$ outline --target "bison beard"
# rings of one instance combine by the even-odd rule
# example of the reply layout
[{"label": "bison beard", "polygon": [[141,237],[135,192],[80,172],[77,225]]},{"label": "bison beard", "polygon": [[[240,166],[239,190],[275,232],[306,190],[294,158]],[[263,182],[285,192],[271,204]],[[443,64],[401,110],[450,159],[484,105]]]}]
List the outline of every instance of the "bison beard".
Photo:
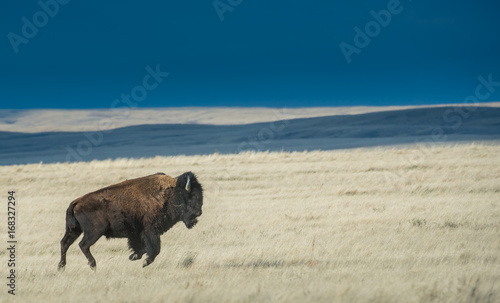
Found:
[{"label": "bison beard", "polygon": [[58,266],[58,270],[63,270],[66,264],[66,253],[70,245],[83,233],[83,237],[79,245],[91,268],[95,270],[96,262],[90,251],[90,247],[102,236],[109,238],[128,238],[128,243],[132,253],[129,258],[131,261],[141,259],[143,255],[148,254],[142,266],[144,267],[152,263],[160,251],[160,235],[167,231],[179,221],[183,221],[187,228],[191,228],[197,224],[197,219],[202,213],[202,187],[193,173],[187,172],[175,178],[170,177],[162,173],[125,181],[96,191],[85,195],[71,202],[66,213],[66,231],[61,243],[61,259]]}]

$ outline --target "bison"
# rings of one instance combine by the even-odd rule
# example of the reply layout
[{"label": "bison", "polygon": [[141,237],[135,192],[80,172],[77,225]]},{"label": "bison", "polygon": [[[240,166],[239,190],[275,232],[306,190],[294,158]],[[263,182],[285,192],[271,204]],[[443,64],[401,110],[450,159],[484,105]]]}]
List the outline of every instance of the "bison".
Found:
[{"label": "bison", "polygon": [[143,263],[143,267],[147,266],[153,262],[160,251],[160,236],[181,220],[189,230],[198,222],[197,218],[202,214],[203,190],[195,175],[191,172],[186,172],[175,179],[162,173],[124,181],[87,194],[71,202],[66,212],[66,229],[65,234],[61,241],[61,258],[58,266],[58,270],[64,270],[66,263],[66,253],[70,245],[83,233],[83,237],[79,245],[91,268],[95,270],[96,262],[90,251],[90,247],[102,236],[109,238],[128,238],[128,245],[132,251],[129,260],[139,260],[146,252],[147,256]]}]

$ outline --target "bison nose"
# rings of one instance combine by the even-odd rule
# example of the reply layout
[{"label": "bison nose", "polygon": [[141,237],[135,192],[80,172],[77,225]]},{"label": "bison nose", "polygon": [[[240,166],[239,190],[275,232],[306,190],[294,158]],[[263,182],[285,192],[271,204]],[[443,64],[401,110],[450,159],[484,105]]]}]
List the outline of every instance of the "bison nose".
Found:
[{"label": "bison nose", "polygon": [[200,209],[196,214],[196,216],[201,216],[202,212]]}]

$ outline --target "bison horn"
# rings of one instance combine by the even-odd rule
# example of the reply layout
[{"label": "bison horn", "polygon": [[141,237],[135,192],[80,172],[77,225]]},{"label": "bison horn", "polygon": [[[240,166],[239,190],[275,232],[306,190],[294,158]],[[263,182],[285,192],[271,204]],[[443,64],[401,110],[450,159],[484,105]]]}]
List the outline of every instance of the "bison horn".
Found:
[{"label": "bison horn", "polygon": [[191,180],[189,175],[187,180],[186,187],[186,191],[190,192],[191,188]]}]

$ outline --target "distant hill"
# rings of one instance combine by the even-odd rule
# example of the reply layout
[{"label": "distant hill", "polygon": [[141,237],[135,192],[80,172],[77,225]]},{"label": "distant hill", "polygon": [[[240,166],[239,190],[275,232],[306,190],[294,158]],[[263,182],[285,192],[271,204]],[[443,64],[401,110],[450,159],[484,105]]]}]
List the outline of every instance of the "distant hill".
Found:
[{"label": "distant hill", "polygon": [[86,161],[97,159],[128,157],[153,157],[157,155],[186,155],[220,153],[237,153],[246,151],[269,150],[301,151],[306,150],[324,150],[423,143],[443,143],[475,141],[500,143],[500,107],[475,107],[472,111],[467,108],[449,106],[378,112],[354,115],[341,115],[238,125],[165,124],[132,126],[103,131],[75,132],[48,132],[34,133],[0,132],[1,147],[0,152],[0,165],[46,162]]}]

